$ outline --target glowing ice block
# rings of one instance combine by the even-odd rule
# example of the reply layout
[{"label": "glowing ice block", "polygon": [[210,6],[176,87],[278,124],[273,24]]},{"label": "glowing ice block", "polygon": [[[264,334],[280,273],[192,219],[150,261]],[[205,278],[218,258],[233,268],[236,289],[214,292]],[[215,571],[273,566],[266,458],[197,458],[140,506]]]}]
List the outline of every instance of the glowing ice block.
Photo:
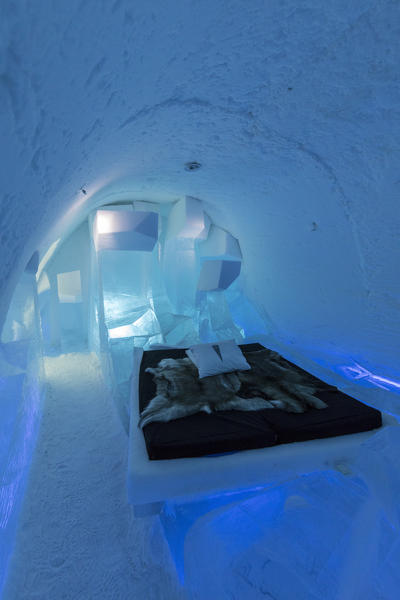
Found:
[{"label": "glowing ice block", "polygon": [[187,195],[184,199],[180,200],[174,204],[169,215],[167,237],[169,239],[176,237],[182,238],[203,239],[207,237],[210,221],[203,211],[200,201]]},{"label": "glowing ice block", "polygon": [[211,225],[207,239],[199,244],[199,254],[201,258],[217,258],[227,260],[240,261],[242,256],[238,240],[228,232],[214,225]]},{"label": "glowing ice block", "polygon": [[152,251],[158,238],[158,214],[154,212],[143,212],[127,210],[97,210],[94,222],[94,239],[96,250],[131,250]]},{"label": "glowing ice block", "polygon": [[200,291],[214,291],[227,289],[235,279],[239,276],[241,268],[241,261],[223,260],[205,260],[202,265],[197,288]]}]

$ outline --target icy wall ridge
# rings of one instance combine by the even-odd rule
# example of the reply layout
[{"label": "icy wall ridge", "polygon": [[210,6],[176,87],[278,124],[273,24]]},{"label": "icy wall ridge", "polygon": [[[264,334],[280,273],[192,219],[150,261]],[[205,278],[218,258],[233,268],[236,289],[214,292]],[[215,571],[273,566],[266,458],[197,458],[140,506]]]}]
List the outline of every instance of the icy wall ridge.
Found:
[{"label": "icy wall ridge", "polygon": [[[292,339],[299,348],[343,350],[362,364],[395,366],[394,353],[399,337],[398,308],[399,286],[396,265],[400,263],[397,167],[400,154],[398,138],[399,4],[393,0],[319,3],[312,0],[263,2],[159,1],[148,3],[77,1],[54,4],[4,1],[1,6],[0,67],[0,128],[4,147],[0,185],[8,204],[1,212],[4,239],[0,240],[0,324],[18,276],[36,248],[43,250],[53,241],[52,228],[71,228],[99,204],[101,191],[133,190],[138,198],[168,202],[188,194],[202,199],[213,221],[239,239],[243,253],[243,263],[252,300],[268,314],[282,340]],[[184,172],[183,165],[189,160],[198,160],[204,167],[195,173]]]}]

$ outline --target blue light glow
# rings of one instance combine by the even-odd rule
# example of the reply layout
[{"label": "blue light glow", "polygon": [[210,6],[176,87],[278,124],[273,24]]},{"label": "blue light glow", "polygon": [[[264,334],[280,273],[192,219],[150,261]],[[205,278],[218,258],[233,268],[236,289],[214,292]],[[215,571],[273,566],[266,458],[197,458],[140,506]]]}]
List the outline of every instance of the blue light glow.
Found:
[{"label": "blue light glow", "polygon": [[384,377],[375,374],[369,371],[357,363],[354,363],[354,365],[348,366],[342,366],[338,368],[348,379],[359,380],[364,380],[384,389],[394,391],[400,391],[400,382]]},{"label": "blue light glow", "polygon": [[[274,484],[270,483],[265,486],[257,486],[246,489],[227,491],[189,502],[182,503],[168,502],[164,505],[160,518],[176,569],[179,580],[183,586],[185,579],[184,548],[187,534],[196,522],[207,514],[222,508],[225,514],[229,514],[230,509],[243,502],[258,498],[263,502],[267,501],[269,509],[279,510],[283,508],[285,499],[285,493],[282,486],[274,487]],[[255,541],[254,537],[257,533],[252,536],[250,531],[247,531],[246,539],[241,542],[242,547]],[[237,520],[236,514],[232,513],[232,519]]]}]

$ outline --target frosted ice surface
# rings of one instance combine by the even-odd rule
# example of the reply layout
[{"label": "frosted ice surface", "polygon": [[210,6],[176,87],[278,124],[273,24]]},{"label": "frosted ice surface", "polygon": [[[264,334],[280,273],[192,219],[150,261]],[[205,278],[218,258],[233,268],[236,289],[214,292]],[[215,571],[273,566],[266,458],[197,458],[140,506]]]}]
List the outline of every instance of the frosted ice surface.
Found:
[{"label": "frosted ice surface", "polygon": [[82,303],[63,303],[59,305],[59,314],[61,337],[61,347],[66,351],[82,347],[83,342],[87,340],[87,331],[84,325],[84,320],[83,307]]},{"label": "frosted ice surface", "polygon": [[127,210],[97,210],[94,222],[94,241],[97,250],[113,250],[152,251],[158,238],[158,214],[154,212],[143,212]]},{"label": "frosted ice surface", "polygon": [[214,225],[211,225],[207,239],[198,245],[198,250],[201,261],[201,269],[197,288],[201,291],[207,291],[223,289],[227,289],[235,279],[239,276],[241,268],[241,260],[242,256],[238,240],[228,232]]},{"label": "frosted ice surface", "polygon": [[26,266],[25,271],[29,273],[36,274],[39,264],[39,255],[38,251],[35,251],[32,255]]},{"label": "frosted ice surface", "polygon": [[29,339],[36,324],[34,320],[35,316],[34,296],[36,288],[34,275],[29,273],[25,272],[18,283],[14,293],[13,299],[9,307],[5,323],[1,335],[1,341],[5,343],[20,340]]},{"label": "frosted ice surface", "polygon": [[[9,450],[8,445],[3,442],[11,437],[17,421],[18,411],[20,408],[20,400],[22,396],[22,389],[25,378],[25,372],[20,372],[19,374],[7,375],[5,372],[5,365],[0,359],[0,387],[1,409],[2,417],[0,423],[0,439],[2,443],[0,445],[0,464],[3,467],[1,473],[4,470]],[[0,523],[2,518],[0,515]]]},{"label": "frosted ice surface", "polygon": [[[1,343],[0,346],[0,359],[5,363],[11,365],[12,368],[25,370],[27,368],[28,356],[29,345],[29,341],[25,340],[13,341],[15,342]],[[3,374],[8,374],[8,372]]]},{"label": "frosted ice surface", "polygon": [[232,319],[237,326],[241,331],[244,337],[260,336],[267,334],[267,325],[251,302],[246,297],[242,290],[237,285],[237,280],[223,293],[229,305],[229,308]]},{"label": "frosted ice surface", "polygon": [[166,241],[164,249],[164,255],[162,268],[167,293],[176,314],[181,314],[189,316],[193,315],[195,307],[197,280],[197,260],[194,243],[193,239],[175,238]]},{"label": "frosted ice surface", "polygon": [[400,441],[399,426],[390,426],[378,431],[375,435],[363,444],[356,463],[354,467],[356,473],[360,474],[368,487],[377,499],[390,523],[400,531],[400,509],[398,500],[400,497],[400,475],[399,471]]},{"label": "frosted ice surface", "polygon": [[[340,585],[341,576],[348,580],[349,553],[355,550],[354,538],[359,532],[353,525],[368,505],[369,497],[365,489],[340,475],[329,472],[310,474],[244,501],[212,511],[198,520],[187,535],[185,546],[185,572],[187,586],[199,600],[214,597],[219,599],[256,600],[267,597],[289,600],[293,599],[310,600],[347,598],[346,593]],[[367,570],[362,578],[356,581],[355,593],[348,598],[362,600],[358,592],[364,593]],[[368,535],[361,540],[364,544],[368,539]],[[369,526],[364,520],[364,529]],[[368,567],[377,566],[372,562]]]},{"label": "frosted ice surface", "polygon": [[38,281],[37,288],[37,289],[39,296],[50,290],[50,284],[49,279],[47,273],[43,271]]},{"label": "frosted ice surface", "polygon": [[110,328],[131,324],[139,318],[147,309],[151,292],[152,254],[147,252],[135,252],[127,251],[109,252],[101,252],[100,261],[101,282],[103,286],[104,310],[106,325]]},{"label": "frosted ice surface", "polygon": [[131,325],[132,329],[132,336],[152,336],[156,335],[160,333],[160,326],[156,316],[154,312],[149,308],[144,314]]},{"label": "frosted ice surface", "polygon": [[168,333],[164,335],[165,341],[168,344],[173,345],[189,346],[199,341],[198,332],[194,325],[194,320],[190,317],[181,317],[177,323]]},{"label": "frosted ice surface", "polygon": [[204,239],[207,235],[210,222],[208,218],[204,214],[201,203],[197,199],[187,196],[185,198],[178,201],[174,204],[169,215],[168,223],[167,238],[171,239],[176,237],[180,238],[199,239]]},{"label": "frosted ice surface", "polygon": [[203,291],[223,290],[228,288],[239,275],[241,268],[241,262],[237,261],[223,260],[206,260],[203,261],[197,287],[198,290]]},{"label": "frosted ice surface", "polygon": [[207,239],[204,241],[199,243],[199,255],[203,258],[219,258],[225,260],[241,260],[242,256],[238,240],[227,231],[211,224]]},{"label": "frosted ice surface", "polygon": [[57,288],[59,301],[62,303],[75,303],[82,302],[82,292],[80,272],[79,270],[70,272],[60,273],[57,274]]},{"label": "frosted ice surface", "polygon": [[241,331],[233,321],[230,309],[223,292],[208,292],[202,300],[200,316],[200,337],[202,341],[207,342],[234,338],[237,342],[242,341]]}]

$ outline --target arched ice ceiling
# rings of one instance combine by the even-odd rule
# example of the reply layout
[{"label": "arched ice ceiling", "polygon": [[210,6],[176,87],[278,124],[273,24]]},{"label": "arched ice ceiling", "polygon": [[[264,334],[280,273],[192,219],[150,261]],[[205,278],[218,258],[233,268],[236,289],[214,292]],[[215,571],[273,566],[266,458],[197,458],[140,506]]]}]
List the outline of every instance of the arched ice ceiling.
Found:
[{"label": "arched ice ceiling", "polygon": [[[132,2],[125,0],[1,1],[0,95],[1,141],[0,324],[21,269],[37,247],[43,252],[56,237],[81,221],[92,207],[123,193],[143,199],[169,201],[186,194],[201,198],[212,218],[239,238],[243,252],[246,290],[261,310],[268,314],[277,336],[305,350],[335,352],[398,371],[400,287],[399,63],[400,6],[397,0],[367,0],[320,2],[313,0],[160,0]],[[182,166],[192,159],[203,164],[202,170],[188,174]]]}]

